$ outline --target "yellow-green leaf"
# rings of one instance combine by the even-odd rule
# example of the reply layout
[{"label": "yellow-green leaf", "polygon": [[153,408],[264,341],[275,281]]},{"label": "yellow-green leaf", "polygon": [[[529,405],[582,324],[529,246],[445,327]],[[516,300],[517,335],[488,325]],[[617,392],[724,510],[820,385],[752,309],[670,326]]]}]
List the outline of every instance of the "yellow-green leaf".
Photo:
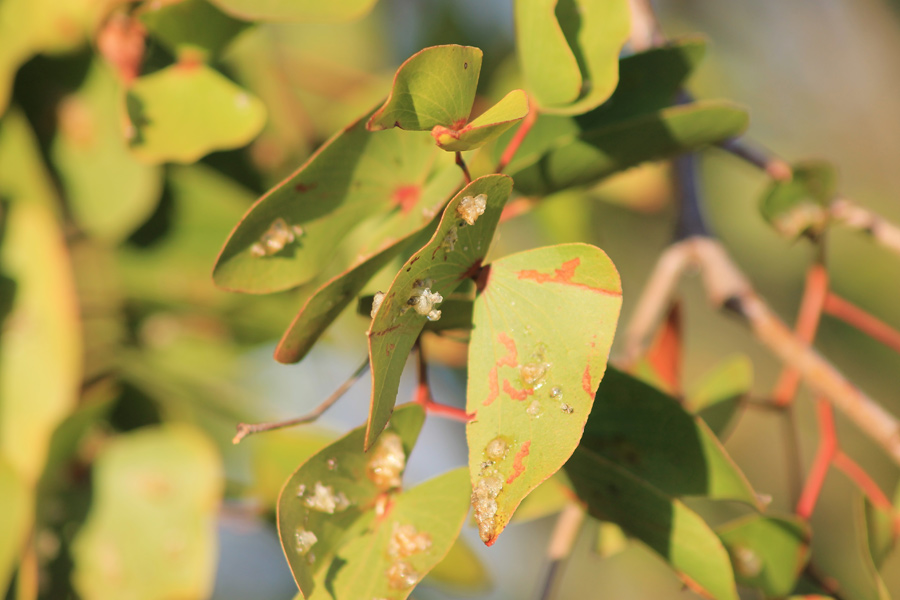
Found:
[{"label": "yellow-green leaf", "polygon": [[0,457],[0,528],[0,593],[5,595],[13,572],[22,554],[28,532],[31,528],[34,515],[34,495],[31,486],[7,461]]},{"label": "yellow-green leaf", "polygon": [[80,596],[86,600],[119,599],[125,597],[146,600],[161,598],[208,598],[212,591],[216,553],[215,519],[223,486],[222,464],[213,444],[201,431],[184,425],[169,425],[138,430],[115,439],[101,451],[94,468],[94,491],[92,507],[87,520],[74,541],[72,551],[75,565],[73,582]]},{"label": "yellow-green leaf", "polygon": [[128,133],[129,146],[136,156],[149,163],[175,162],[192,163],[212,151],[236,148],[247,144],[261,131],[266,119],[265,108],[260,101],[213,69],[191,59],[135,79],[124,98],[131,127]]},{"label": "yellow-green leaf", "polygon": [[475,149],[496,138],[526,116],[528,112],[528,98],[522,90],[513,90],[493,106],[478,117],[459,129],[450,128],[439,125],[434,127],[431,133],[439,147],[447,151],[466,151]]},{"label": "yellow-green leaf", "polygon": [[277,21],[323,23],[348,21],[360,18],[367,14],[378,0],[209,0],[230,15],[249,21]]},{"label": "yellow-green leaf", "polygon": [[472,417],[467,426],[470,474],[473,482],[475,515],[483,542],[492,545],[524,497],[563,465],[577,446],[605,369],[621,305],[621,283],[613,263],[601,249],[584,244],[566,244],[523,252],[492,262],[481,276],[480,294],[476,296],[468,361],[467,411]]}]

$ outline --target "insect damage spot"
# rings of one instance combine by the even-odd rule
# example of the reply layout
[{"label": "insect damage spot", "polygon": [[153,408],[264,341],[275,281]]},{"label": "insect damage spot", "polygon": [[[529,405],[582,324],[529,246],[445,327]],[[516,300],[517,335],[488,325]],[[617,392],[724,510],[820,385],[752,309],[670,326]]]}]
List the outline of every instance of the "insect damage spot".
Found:
[{"label": "insect damage spot", "polygon": [[299,182],[294,187],[295,191],[299,193],[305,193],[313,190],[317,188],[317,183],[308,183]]},{"label": "insect damage spot", "polygon": [[564,262],[560,268],[555,269],[553,273],[543,273],[536,270],[523,270],[516,273],[519,280],[532,280],[539,284],[554,283],[576,287],[599,293],[613,295],[619,297],[620,293],[592,286],[582,283],[573,281],[576,270],[580,265],[581,259],[577,257],[565,262]]},{"label": "insect damage spot", "polygon": [[586,366],[582,376],[582,386],[584,390],[590,398],[594,397],[593,385],[592,384],[592,379],[590,371],[590,364],[586,365]]},{"label": "insect damage spot", "polygon": [[[506,347],[507,351],[506,355],[497,360],[495,364],[489,372],[488,380],[489,390],[488,396],[483,402],[483,406],[488,406],[496,399],[499,394],[499,376],[498,374],[500,366],[508,366],[514,368],[518,366],[517,350],[515,342],[504,332],[498,333],[498,341]],[[509,383],[506,379],[504,382],[504,391]]]},{"label": "insect damage spot", "polygon": [[503,386],[503,391],[510,396],[513,400],[523,401],[529,396],[534,394],[534,390],[530,388],[519,390],[513,387],[508,380],[504,379]]},{"label": "insect damage spot", "polygon": [[403,214],[407,214],[418,203],[421,196],[421,186],[413,184],[398,187],[392,194],[393,205],[399,207]]},{"label": "insect damage spot", "polygon": [[529,455],[531,442],[530,440],[523,443],[514,458],[512,474],[507,478],[506,483],[510,484],[525,471],[524,459]]}]

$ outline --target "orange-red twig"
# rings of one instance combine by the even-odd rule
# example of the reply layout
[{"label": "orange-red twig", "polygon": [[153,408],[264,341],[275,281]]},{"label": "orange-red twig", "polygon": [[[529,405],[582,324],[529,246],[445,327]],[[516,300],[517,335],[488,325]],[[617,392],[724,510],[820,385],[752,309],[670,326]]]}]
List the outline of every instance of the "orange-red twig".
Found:
[{"label": "orange-red twig", "polygon": [[512,160],[537,118],[538,114],[536,105],[529,97],[529,110],[515,134],[505,149],[499,161],[496,169],[496,173],[501,173]]},{"label": "orange-red twig", "polygon": [[812,514],[822,488],[831,462],[834,458],[838,451],[836,432],[834,425],[833,409],[827,400],[820,398],[817,403],[817,408],[820,437],[819,444],[814,461],[806,480],[795,510],[796,514],[802,519],[809,519]]},{"label": "orange-red twig", "polygon": [[[819,262],[810,267],[807,273],[805,288],[795,327],[797,338],[803,342],[809,344],[814,340],[828,292],[828,276],[825,267]],[[789,366],[784,368],[773,392],[773,400],[776,405],[783,406],[791,403],[796,394],[800,379],[800,374],[798,370]]]},{"label": "orange-red twig", "polygon": [[463,173],[466,184],[468,184],[472,181],[470,173],[466,164],[462,156],[461,152],[457,151],[455,155],[456,164],[460,167]]},{"label": "orange-red twig", "polygon": [[417,366],[418,380],[417,386],[414,395],[414,402],[423,406],[427,413],[465,423],[469,421],[470,416],[462,409],[441,404],[434,401],[432,396],[428,379],[427,366],[423,350],[420,343],[417,344],[418,354]]},{"label": "orange-red twig", "polygon": [[863,492],[872,504],[881,509],[892,512],[894,510],[891,502],[875,482],[863,468],[851,458],[838,448],[832,460],[835,467],[839,469],[853,481]]},{"label": "orange-red twig", "polygon": [[839,319],[856,328],[895,351],[900,353],[900,333],[889,325],[848,301],[830,292],[825,299],[824,310],[827,314]]}]

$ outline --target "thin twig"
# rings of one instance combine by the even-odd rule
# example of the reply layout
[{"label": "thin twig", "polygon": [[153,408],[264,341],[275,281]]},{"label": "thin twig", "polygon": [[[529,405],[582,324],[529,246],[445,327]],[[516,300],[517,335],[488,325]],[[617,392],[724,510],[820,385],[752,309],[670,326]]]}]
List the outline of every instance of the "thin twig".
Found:
[{"label": "thin twig", "polygon": [[538,112],[536,103],[530,98],[528,100],[529,110],[512,139],[506,147],[500,159],[496,168],[496,173],[502,173],[512,160],[516,153],[537,119]]},{"label": "thin twig", "polygon": [[896,352],[900,352],[900,332],[881,320],[848,301],[830,292],[824,301],[824,312],[843,321],[892,349]]},{"label": "thin twig", "polygon": [[724,150],[767,173],[773,179],[780,181],[787,181],[791,179],[793,174],[791,166],[787,162],[756,143],[748,141],[745,137],[727,139],[717,145]]},{"label": "thin twig", "polygon": [[456,164],[460,167],[463,172],[466,184],[468,184],[472,181],[470,173],[460,151],[455,152]]},{"label": "thin twig", "polygon": [[427,414],[431,414],[460,422],[467,423],[470,419],[470,415],[463,409],[438,403],[433,398],[428,378],[427,363],[422,347],[421,339],[416,341],[417,357],[417,368],[418,380],[414,396],[414,402],[418,403],[426,410]]},{"label": "thin twig", "polygon": [[849,456],[845,454],[842,450],[838,449],[832,460],[833,464],[849,478],[860,488],[872,504],[881,509],[894,514],[894,508],[891,502],[877,484],[865,470]]},{"label": "thin twig", "polygon": [[900,227],[890,222],[873,212],[845,198],[839,198],[832,203],[830,209],[830,215],[836,221],[852,229],[864,232],[872,237],[875,241],[896,254],[900,254]]},{"label": "thin twig", "polygon": [[571,553],[585,517],[585,510],[578,503],[570,503],[563,510],[557,519],[547,550],[547,557],[549,561],[549,565],[542,588],[540,600],[548,600],[552,595],[558,573],[564,561]]},{"label": "thin twig", "polygon": [[232,441],[234,445],[238,444],[246,437],[253,434],[268,431],[290,427],[315,421],[339,399],[365,374],[369,367],[368,356],[358,369],[315,409],[303,416],[296,418],[282,421],[250,424],[241,422],[237,426],[237,432]]}]

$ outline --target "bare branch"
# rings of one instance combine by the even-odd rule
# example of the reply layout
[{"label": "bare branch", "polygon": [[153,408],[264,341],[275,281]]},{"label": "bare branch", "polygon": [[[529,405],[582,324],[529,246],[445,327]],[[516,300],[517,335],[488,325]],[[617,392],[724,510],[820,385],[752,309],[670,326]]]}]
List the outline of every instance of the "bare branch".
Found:
[{"label": "bare branch", "polygon": [[882,217],[863,207],[845,198],[839,198],[833,202],[830,208],[830,214],[833,219],[848,227],[865,233],[871,236],[875,241],[894,253],[900,255],[900,227],[886,220]]}]

